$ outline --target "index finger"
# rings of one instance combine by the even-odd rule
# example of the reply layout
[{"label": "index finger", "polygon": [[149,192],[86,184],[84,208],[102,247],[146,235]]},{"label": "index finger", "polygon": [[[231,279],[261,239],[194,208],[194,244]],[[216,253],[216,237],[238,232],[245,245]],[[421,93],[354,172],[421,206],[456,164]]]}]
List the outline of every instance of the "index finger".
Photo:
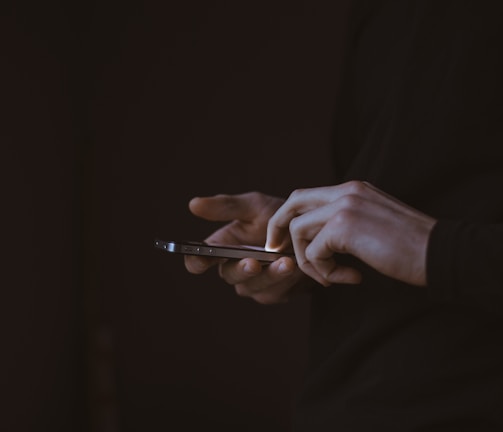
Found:
[{"label": "index finger", "polygon": [[186,268],[190,273],[197,274],[201,274],[205,272],[210,268],[221,263],[225,262],[225,259],[197,256],[193,256],[185,255],[184,258],[184,263]]},{"label": "index finger", "polygon": [[250,192],[245,194],[231,195],[221,194],[209,197],[194,197],[189,203],[189,210],[195,215],[211,221],[223,222],[237,219],[246,222],[252,220],[256,212]]}]

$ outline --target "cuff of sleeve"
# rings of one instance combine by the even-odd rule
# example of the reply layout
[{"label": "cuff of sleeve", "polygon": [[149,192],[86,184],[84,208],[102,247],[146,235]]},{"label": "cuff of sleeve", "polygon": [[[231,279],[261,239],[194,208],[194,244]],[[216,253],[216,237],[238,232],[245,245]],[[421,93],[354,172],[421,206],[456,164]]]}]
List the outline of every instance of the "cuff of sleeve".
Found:
[{"label": "cuff of sleeve", "polygon": [[441,302],[449,302],[454,300],[460,296],[459,289],[459,285],[456,280],[457,256],[457,252],[460,235],[466,223],[461,221],[439,220],[435,225],[430,235],[427,252],[426,270],[427,274],[427,287],[430,300]]}]

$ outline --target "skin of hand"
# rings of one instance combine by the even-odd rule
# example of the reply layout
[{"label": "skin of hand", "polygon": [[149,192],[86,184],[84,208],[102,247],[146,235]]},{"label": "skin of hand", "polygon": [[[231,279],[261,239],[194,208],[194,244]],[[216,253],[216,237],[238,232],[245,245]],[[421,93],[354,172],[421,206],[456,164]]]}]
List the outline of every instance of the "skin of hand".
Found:
[{"label": "skin of hand", "polygon": [[[236,293],[241,296],[248,297],[262,304],[271,304],[285,302],[295,293],[305,290],[312,280],[305,275],[291,258],[283,257],[268,265],[263,265],[255,259],[248,258],[237,261],[195,256],[184,256],[185,264],[188,271],[195,274],[203,273],[213,266],[218,266],[220,276],[229,284],[234,286]],[[189,203],[189,209],[194,215],[210,221],[229,222],[205,240],[210,243],[234,245],[250,245],[263,246],[266,239],[267,225],[270,218],[280,206],[284,203],[284,199],[274,197],[257,192],[250,192],[245,194],[235,195],[221,195],[193,198]],[[305,286],[302,281],[306,282]]]},{"label": "skin of hand", "polygon": [[435,224],[436,220],[410,207],[385,193],[366,182],[352,181],[334,186],[295,190],[271,218],[268,224],[266,250],[281,250],[292,242],[298,264],[302,271],[324,286],[328,286],[334,283],[356,284],[361,281],[361,275],[356,269],[339,265],[334,257],[334,253],[351,254],[385,275],[416,286],[426,286],[426,255],[429,236]]}]

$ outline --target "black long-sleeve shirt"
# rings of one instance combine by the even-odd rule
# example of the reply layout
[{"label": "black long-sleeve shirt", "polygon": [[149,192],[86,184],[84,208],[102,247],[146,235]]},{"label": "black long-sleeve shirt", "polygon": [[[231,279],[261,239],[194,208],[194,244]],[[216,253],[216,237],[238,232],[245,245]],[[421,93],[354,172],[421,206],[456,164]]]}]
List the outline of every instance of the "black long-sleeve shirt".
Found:
[{"label": "black long-sleeve shirt", "polygon": [[334,141],[337,181],[364,180],[438,220],[429,239],[427,262],[427,288],[415,287],[390,279],[363,265],[364,279],[360,286],[335,286],[315,289],[312,300],[311,351],[305,389],[297,407],[296,431],[401,431],[503,431],[503,151],[503,34],[503,2],[496,0],[371,0],[354,2],[348,43],[346,67],[339,97]]}]

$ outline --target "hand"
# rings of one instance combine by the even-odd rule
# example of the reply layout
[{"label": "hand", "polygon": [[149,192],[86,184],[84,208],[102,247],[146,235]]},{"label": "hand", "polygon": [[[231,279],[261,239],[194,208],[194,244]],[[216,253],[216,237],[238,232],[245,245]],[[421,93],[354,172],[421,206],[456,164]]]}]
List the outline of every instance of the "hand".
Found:
[{"label": "hand", "polygon": [[[269,196],[256,192],[252,192],[239,195],[218,195],[210,197],[192,199],[189,204],[189,208],[195,215],[211,221],[221,221],[229,223],[209,236],[206,241],[210,243],[237,245],[241,244],[263,246],[266,238],[267,224],[270,218],[283,203],[283,199]],[[220,276],[228,283],[234,286],[237,293],[242,296],[250,297],[259,303],[268,304],[286,301],[292,293],[298,291],[301,279],[307,279],[291,258],[283,257],[268,265],[263,265],[254,259],[248,258],[238,261],[191,256],[185,256],[185,265],[188,271],[196,274],[203,273],[213,266],[218,266]]]},{"label": "hand", "polygon": [[429,235],[436,221],[432,218],[408,206],[365,182],[353,181],[335,186],[314,188],[294,191],[269,221],[266,248],[276,250],[284,248],[291,242],[295,251],[297,262],[302,271],[323,285],[327,286],[333,283],[344,283],[355,284],[361,282],[361,275],[356,269],[339,265],[333,253],[351,254],[385,275],[413,285],[426,286],[426,254]]}]

